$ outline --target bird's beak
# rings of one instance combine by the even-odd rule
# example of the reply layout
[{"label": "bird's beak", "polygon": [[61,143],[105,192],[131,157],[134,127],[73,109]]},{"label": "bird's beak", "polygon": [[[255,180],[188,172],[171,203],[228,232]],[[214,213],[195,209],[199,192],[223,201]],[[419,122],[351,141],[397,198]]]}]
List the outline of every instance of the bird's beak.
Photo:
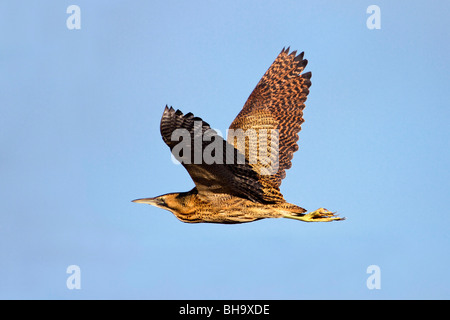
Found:
[{"label": "bird's beak", "polygon": [[163,205],[164,203],[165,202],[161,199],[157,197],[155,198],[144,198],[133,200],[132,201],[132,202],[139,203],[149,204],[155,206],[159,207]]},{"label": "bird's beak", "polygon": [[156,204],[155,203],[155,199],[153,198],[140,198],[142,199],[137,199],[131,201],[137,203]]}]

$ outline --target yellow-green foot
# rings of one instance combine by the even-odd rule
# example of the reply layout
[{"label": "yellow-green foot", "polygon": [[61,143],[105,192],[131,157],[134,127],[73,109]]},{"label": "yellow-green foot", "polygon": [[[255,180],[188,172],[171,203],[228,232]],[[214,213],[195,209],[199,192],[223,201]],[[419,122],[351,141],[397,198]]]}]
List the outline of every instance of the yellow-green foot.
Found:
[{"label": "yellow-green foot", "polygon": [[303,221],[308,222],[327,222],[334,221],[345,220],[345,218],[338,217],[335,213],[323,208],[320,208],[316,210],[307,214],[299,215],[285,215],[286,218],[289,218]]}]

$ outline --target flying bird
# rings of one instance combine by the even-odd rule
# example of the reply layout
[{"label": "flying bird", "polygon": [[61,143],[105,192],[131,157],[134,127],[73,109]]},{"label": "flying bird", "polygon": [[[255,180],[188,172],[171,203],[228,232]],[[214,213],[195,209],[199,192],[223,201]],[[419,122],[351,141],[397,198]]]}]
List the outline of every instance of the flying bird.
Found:
[{"label": "flying bird", "polygon": [[180,161],[191,177],[196,186],[188,192],[170,193],[150,198],[137,199],[132,202],[149,204],[172,212],[180,221],[188,223],[216,223],[229,224],[250,222],[266,218],[286,218],[309,222],[323,222],[344,220],[333,212],[321,208],[309,213],[302,207],[286,202],[280,191],[280,186],[286,175],[285,171],[290,168],[293,155],[298,149],[298,134],[304,121],[303,112],[311,83],[311,72],[303,72],[307,62],[302,51],[298,56],[296,51],[289,52],[289,48],[283,48],[250,95],[243,108],[231,124],[229,128],[227,140],[223,139],[208,123],[190,113],[184,114],[179,110],[166,106],[161,119],[160,129],[163,140],[169,147],[173,155]]}]

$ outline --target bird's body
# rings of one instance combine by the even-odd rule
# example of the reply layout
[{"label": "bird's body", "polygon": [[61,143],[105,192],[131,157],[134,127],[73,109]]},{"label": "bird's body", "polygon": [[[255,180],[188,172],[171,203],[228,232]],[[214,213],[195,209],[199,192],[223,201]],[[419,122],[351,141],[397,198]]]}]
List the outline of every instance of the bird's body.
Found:
[{"label": "bird's body", "polygon": [[305,209],[285,201],[279,189],[286,170],[290,168],[293,153],[298,150],[297,140],[303,119],[304,103],[309,92],[311,72],[301,74],[307,62],[302,53],[296,56],[296,52],[289,53],[289,49],[283,49],[251,94],[243,108],[231,125],[227,141],[210,128],[209,124],[190,113],[184,115],[181,111],[166,107],[161,120],[161,134],[164,141],[170,148],[173,154],[184,166],[196,185],[190,192],[171,193],[152,198],[137,199],[133,202],[146,203],[171,211],[180,221],[192,223],[204,222],[225,224],[250,222],[261,219],[285,217],[309,222],[343,220],[331,212],[322,208],[307,214]]},{"label": "bird's body", "polygon": [[[287,214],[297,214],[305,212],[305,209],[289,203],[263,204],[228,194],[219,193],[210,193],[199,195],[195,188],[189,192],[179,193],[171,193],[162,196],[164,200],[152,204],[158,207],[171,211],[180,221],[193,223],[198,222],[221,223],[227,224],[251,222],[257,220],[265,218],[280,218]],[[148,203],[144,200],[140,202]]]}]

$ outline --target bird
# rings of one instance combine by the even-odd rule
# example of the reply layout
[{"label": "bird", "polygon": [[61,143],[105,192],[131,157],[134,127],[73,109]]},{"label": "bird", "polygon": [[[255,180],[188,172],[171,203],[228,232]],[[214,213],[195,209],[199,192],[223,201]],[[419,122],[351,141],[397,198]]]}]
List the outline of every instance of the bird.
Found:
[{"label": "bird", "polygon": [[196,186],[186,192],[169,193],[154,197],[136,199],[131,202],[148,204],[167,210],[182,222],[189,223],[208,223],[231,224],[246,223],[268,218],[285,218],[308,222],[324,222],[345,220],[324,207],[308,213],[306,209],[286,201],[280,190],[281,184],[286,175],[285,171],[291,167],[293,155],[298,149],[298,134],[304,121],[303,112],[311,84],[312,72],[303,72],[308,62],[304,57],[304,52],[297,55],[297,51],[284,47],[257,84],[245,103],[242,109],[230,125],[226,140],[199,117],[194,116],[191,112],[186,114],[166,105],[160,123],[160,132],[163,140],[169,147],[173,155],[186,169]]}]

